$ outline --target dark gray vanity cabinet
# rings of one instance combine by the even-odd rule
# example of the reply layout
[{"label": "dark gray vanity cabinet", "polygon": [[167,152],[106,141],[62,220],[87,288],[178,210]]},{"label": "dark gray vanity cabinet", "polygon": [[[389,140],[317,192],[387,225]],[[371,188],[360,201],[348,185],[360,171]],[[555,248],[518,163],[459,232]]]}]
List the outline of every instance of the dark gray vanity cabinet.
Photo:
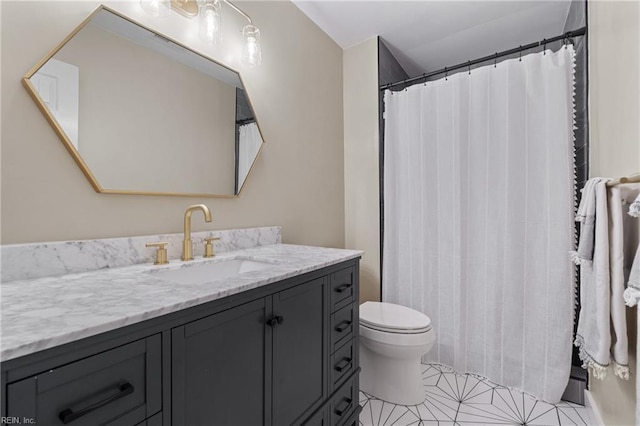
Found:
[{"label": "dark gray vanity cabinet", "polygon": [[326,354],[327,292],[328,277],[322,277],[260,299],[190,323],[172,330],[173,425],[258,425],[262,424],[285,425],[299,423],[320,407],[327,394]]},{"label": "dark gray vanity cabinet", "polygon": [[2,414],[5,424],[12,422],[12,417],[31,420],[40,425],[195,426],[239,425],[274,426],[289,425],[350,426],[358,424],[358,260],[354,259],[234,295],[2,363]]}]

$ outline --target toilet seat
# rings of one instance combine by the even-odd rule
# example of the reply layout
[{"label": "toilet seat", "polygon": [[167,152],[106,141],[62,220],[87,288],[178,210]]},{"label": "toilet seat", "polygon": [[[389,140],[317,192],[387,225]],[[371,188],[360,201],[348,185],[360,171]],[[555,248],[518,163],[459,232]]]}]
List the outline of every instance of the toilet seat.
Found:
[{"label": "toilet seat", "polygon": [[418,334],[427,332],[431,330],[431,327],[427,327],[420,329],[408,330],[402,329],[386,328],[382,326],[372,325],[361,321],[360,325],[365,328],[373,330],[387,333],[398,334]]},{"label": "toilet seat", "polygon": [[431,328],[431,321],[429,317],[408,307],[384,302],[366,302],[360,306],[360,325],[369,329],[387,333],[402,334],[416,334],[428,332]]}]

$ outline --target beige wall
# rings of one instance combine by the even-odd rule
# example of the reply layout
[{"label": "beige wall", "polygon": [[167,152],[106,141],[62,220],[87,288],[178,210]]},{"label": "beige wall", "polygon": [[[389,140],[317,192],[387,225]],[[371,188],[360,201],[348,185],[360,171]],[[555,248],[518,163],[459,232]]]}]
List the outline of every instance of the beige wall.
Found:
[{"label": "beige wall", "polygon": [[[618,177],[640,171],[640,28],[640,2],[589,1],[589,43],[590,137],[590,176]],[[628,308],[627,313],[628,330],[630,339],[629,354],[632,375],[629,381],[620,380],[610,371],[605,381],[590,379],[590,390],[606,425],[635,425],[634,412],[636,400],[635,384],[636,366],[636,308]]]},{"label": "beige wall", "polygon": [[1,6],[2,98],[1,218],[2,244],[139,235],[182,231],[182,215],[187,205],[204,202],[212,209],[213,222],[207,225],[194,216],[194,231],[268,225],[282,225],[284,242],[337,247],[344,247],[344,204],[342,50],[290,2],[239,2],[262,32],[263,62],[261,67],[245,70],[238,65],[242,21],[227,10],[224,16],[224,43],[218,47],[206,47],[197,38],[197,21],[186,19],[175,13],[161,20],[144,15],[137,2],[113,2],[111,6],[146,25],[241,71],[265,138],[266,144],[239,199],[219,199],[118,195],[107,195],[95,193],[20,83],[22,76],[98,6],[99,2],[2,2]]},{"label": "beige wall", "polygon": [[379,191],[378,68],[378,45],[377,36],[358,45],[345,50],[343,58],[344,64],[344,148],[345,174],[345,244],[347,248],[364,250],[361,266],[361,302],[380,299],[380,236]]},{"label": "beige wall", "polygon": [[235,179],[235,136],[236,88],[168,57],[90,23],[82,29],[56,54],[55,58],[79,67],[79,125],[78,150],[100,184],[103,188],[142,191],[233,195]]},{"label": "beige wall", "polygon": [[640,3],[636,1],[600,1],[589,2],[589,73],[590,109],[590,170],[592,176],[616,176],[634,173],[640,169],[640,58],[640,32],[639,25]]}]

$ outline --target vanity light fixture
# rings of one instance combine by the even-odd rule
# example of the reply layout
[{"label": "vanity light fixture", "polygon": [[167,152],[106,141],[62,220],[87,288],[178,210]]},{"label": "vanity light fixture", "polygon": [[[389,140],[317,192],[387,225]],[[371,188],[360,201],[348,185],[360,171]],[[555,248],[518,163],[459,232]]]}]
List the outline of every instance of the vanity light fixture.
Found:
[{"label": "vanity light fixture", "polygon": [[251,18],[243,11],[228,0],[140,0],[141,8],[154,17],[166,16],[169,10],[173,10],[186,17],[191,18],[199,17],[199,37],[208,44],[217,44],[221,39],[222,18],[221,16],[222,2],[247,19],[248,23],[242,30],[244,41],[241,58],[243,63],[251,68],[260,65],[262,61],[260,38],[260,30],[254,26]]},{"label": "vanity light fixture", "polygon": [[159,17],[167,16],[171,9],[170,0],[140,0],[140,4],[142,9],[147,13],[152,16]]},{"label": "vanity light fixture", "polygon": [[199,30],[199,35],[201,39],[209,44],[217,44],[221,38],[221,16],[220,12],[221,4],[220,0],[198,0]]},{"label": "vanity light fixture", "polygon": [[260,42],[260,30],[253,25],[249,24],[244,27],[242,32],[245,39],[242,51],[242,60],[244,64],[253,67],[261,64],[262,60]]}]

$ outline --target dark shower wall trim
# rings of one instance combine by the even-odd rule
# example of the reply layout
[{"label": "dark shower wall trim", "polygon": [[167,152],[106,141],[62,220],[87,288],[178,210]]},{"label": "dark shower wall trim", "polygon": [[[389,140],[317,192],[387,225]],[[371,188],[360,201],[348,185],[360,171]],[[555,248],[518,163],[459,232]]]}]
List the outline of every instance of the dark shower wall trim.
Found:
[{"label": "dark shower wall trim", "polygon": [[[380,275],[381,279],[380,286],[380,299],[382,302],[382,278],[384,224],[384,126],[384,92],[378,90],[379,104],[379,180],[380,208],[379,212],[380,216]],[[382,38],[378,37],[378,86],[409,78],[409,75],[400,64],[389,49],[385,44]]]},{"label": "dark shower wall trim", "polygon": [[[576,59],[575,80],[575,96],[574,100],[575,116],[575,124],[574,137],[576,186],[575,186],[576,208],[581,198],[581,191],[589,177],[589,125],[588,102],[588,28],[586,35],[575,40]],[[583,27],[588,25],[587,13],[587,2],[582,0],[573,0],[570,6],[563,31],[565,32],[573,28]],[[579,358],[578,348],[574,347],[572,358],[572,379],[585,381],[589,378],[585,371],[581,368],[582,362]],[[580,304],[578,299],[574,324],[574,339],[577,328],[577,321]],[[578,295],[580,283],[578,273],[577,277]]]}]

